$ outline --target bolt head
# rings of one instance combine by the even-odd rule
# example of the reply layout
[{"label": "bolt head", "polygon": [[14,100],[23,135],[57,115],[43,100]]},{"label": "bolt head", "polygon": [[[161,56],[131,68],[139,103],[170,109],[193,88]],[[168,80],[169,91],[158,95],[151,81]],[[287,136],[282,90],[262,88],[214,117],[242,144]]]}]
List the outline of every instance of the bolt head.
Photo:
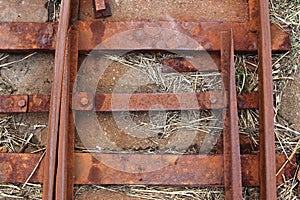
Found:
[{"label": "bolt head", "polygon": [[209,101],[210,99],[211,104],[216,104],[218,100],[215,96],[210,96]]},{"label": "bolt head", "polygon": [[10,106],[12,104],[12,100],[10,99],[6,99],[4,103],[6,107],[7,106]]},{"label": "bolt head", "polygon": [[84,97],[82,97],[80,101],[81,105],[84,106],[88,105],[89,103],[89,102],[88,98]]},{"label": "bolt head", "polygon": [[24,107],[26,105],[26,101],[23,99],[22,99],[18,101],[18,106],[20,107]]}]

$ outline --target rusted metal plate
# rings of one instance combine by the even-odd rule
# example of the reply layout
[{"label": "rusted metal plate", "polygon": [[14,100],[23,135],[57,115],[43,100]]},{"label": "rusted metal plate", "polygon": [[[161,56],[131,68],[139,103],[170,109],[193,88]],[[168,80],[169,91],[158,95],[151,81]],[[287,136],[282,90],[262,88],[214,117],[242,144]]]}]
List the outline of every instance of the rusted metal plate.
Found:
[{"label": "rusted metal plate", "polygon": [[[216,51],[220,50],[220,31],[232,28],[236,34],[234,35],[235,51],[253,51],[257,50],[257,35],[249,30],[249,23],[211,22],[104,22],[98,21],[88,22],[78,21],[76,27],[79,32],[79,50],[88,52],[93,49],[127,50],[148,49],[182,50],[199,50],[204,49],[208,51]],[[273,50],[288,50],[290,47],[288,34],[278,28],[273,26],[272,46]]]},{"label": "rusted metal plate", "polygon": [[29,105],[28,112],[47,112],[49,111],[50,99],[50,95],[29,95]]},{"label": "rusted metal plate", "polygon": [[[27,179],[37,164],[41,156],[40,154],[28,154],[6,153],[0,153],[0,182],[3,183],[24,183]],[[43,180],[43,168],[44,167],[40,166],[29,181],[33,183],[36,182],[42,182]]]},{"label": "rusted metal plate", "polygon": [[[75,153],[75,184],[146,184],[181,185],[201,186],[210,185],[223,185],[223,155],[162,155],[130,154],[100,154],[94,157],[90,154]],[[0,153],[0,183],[24,183],[40,158],[41,154],[28,154]],[[242,164],[243,186],[258,186],[258,155],[247,155],[241,155]],[[282,183],[282,175],[284,174],[287,179],[294,176],[296,169],[296,165],[289,163],[277,177],[277,185]],[[43,173],[44,159],[40,166],[29,181],[31,182],[43,182]],[[276,155],[277,165],[278,170],[286,160],[285,155]],[[169,164],[164,167],[151,172],[143,172],[144,170],[154,168],[159,164],[167,162]],[[136,173],[128,173],[129,170],[141,171]],[[111,168],[112,164],[116,167]],[[295,162],[294,158],[291,162]]]},{"label": "rusted metal plate", "polygon": [[[89,22],[78,21],[76,28],[79,32],[79,52],[87,52],[94,49],[98,45],[105,41],[108,49],[123,49],[127,50],[144,49],[153,49],[193,50],[197,49],[216,50],[220,50],[219,31],[231,28],[237,33],[234,38],[235,46],[235,51],[252,51],[257,50],[257,38],[256,33],[250,32],[248,23],[210,22],[118,22],[103,22],[99,21]],[[57,30],[57,25],[52,23],[5,22],[0,22],[0,51],[18,51],[41,50],[54,50]],[[272,24],[271,28],[272,36],[272,50],[279,51],[289,50],[290,47],[288,34]],[[194,43],[190,41],[194,41],[200,45],[191,45],[187,42]],[[182,40],[175,39],[180,32]],[[147,33],[142,30],[150,30]],[[125,38],[121,38],[125,35]]]},{"label": "rusted metal plate", "polygon": [[55,46],[55,37],[57,30],[57,26],[52,23],[37,23],[39,22],[34,23],[26,22],[0,22],[0,51],[6,51],[4,52],[12,51],[17,52],[15,51],[44,50],[54,50]]},{"label": "rusted metal plate", "polygon": [[[50,95],[43,95],[19,95],[0,96],[0,113],[14,113],[25,112],[30,113],[45,112],[49,112],[50,100]],[[142,101],[142,98],[150,97],[150,99],[155,98],[150,96],[154,95],[165,98],[173,94],[154,94],[150,93],[146,94],[136,94],[131,97],[131,94],[120,94],[116,95],[108,94],[102,94],[96,95],[96,102],[94,102],[93,97],[91,93],[74,93],[73,96],[73,108],[76,110],[92,110],[95,104],[96,111],[111,111],[111,108],[109,106],[109,102],[112,98],[112,95],[118,101],[122,101],[122,95],[124,95],[124,98],[130,96],[131,101]],[[252,109],[258,108],[258,92],[252,92],[250,93],[242,93],[237,96],[239,109]],[[160,100],[148,101],[137,106],[133,104],[129,105],[132,111],[141,109],[142,110],[146,110],[147,106],[150,110],[155,108],[149,108],[153,105]],[[26,106],[20,109],[18,102],[15,102],[16,99],[25,99],[26,104]],[[215,94],[216,98],[222,96],[222,92],[215,91],[211,94]],[[223,108],[220,103],[210,107],[219,108]],[[206,95],[196,94],[197,97],[200,99]],[[9,104],[9,106],[3,106],[6,100],[8,100],[7,105]],[[206,94],[207,99],[202,101],[206,102],[210,101]],[[103,108],[101,105],[102,103],[106,105]],[[127,108],[120,108],[120,110],[124,110]],[[87,97],[87,99],[82,99],[83,97]],[[26,96],[28,96],[28,100],[26,100]],[[11,101],[12,98],[15,101]],[[141,107],[145,104],[145,107]],[[176,93],[172,96],[177,95]],[[13,102],[13,106],[11,105]],[[24,104],[20,104],[21,106]],[[138,96],[141,95],[141,97]]]},{"label": "rusted metal plate", "polygon": [[111,8],[110,5],[109,0],[93,0],[95,1],[94,10],[94,17],[97,18],[101,18],[108,17],[112,16]]},{"label": "rusted metal plate", "polygon": [[259,56],[258,79],[259,101],[259,111],[260,153],[260,161],[259,165],[260,179],[260,199],[272,200],[277,198],[277,190],[275,182],[276,177],[276,173],[275,169],[276,167],[275,156],[275,145],[274,122],[273,99],[273,90],[272,67],[271,37],[269,14],[268,0],[259,0],[259,25],[260,23],[259,32],[259,46],[258,52]]},{"label": "rusted metal plate", "polygon": [[73,94],[72,99],[72,109],[77,110],[92,110],[94,108],[94,104],[95,104],[93,95],[90,93],[83,92],[80,92]]},{"label": "rusted metal plate", "polygon": [[0,112],[3,113],[22,113],[27,112],[28,104],[28,96],[26,95],[15,95],[11,96],[7,95],[8,96],[0,96]]},{"label": "rusted metal plate", "polygon": [[242,177],[241,170],[240,147],[239,135],[238,120],[238,113],[236,91],[236,83],[235,70],[234,57],[233,40],[233,36],[232,30],[227,31],[221,31],[221,60],[222,70],[221,70],[226,99],[226,106],[223,112],[223,137],[224,159],[224,175],[225,195],[226,199],[231,200],[238,200],[242,199]]},{"label": "rusted metal plate", "polygon": [[[117,154],[100,154],[95,157],[89,154],[77,154],[75,160],[75,184],[139,184],[186,185],[196,186],[213,185],[223,185],[223,155],[207,155],[203,156],[199,155],[186,155],[182,156],[170,155],[139,155]],[[259,182],[258,173],[258,156],[254,155],[241,155],[242,165],[243,186],[258,186]],[[288,177],[293,177],[295,170],[295,166],[289,164],[286,168],[285,175]],[[279,168],[285,160],[285,156],[277,156],[277,167]],[[283,183],[281,175],[277,178],[277,184]],[[163,166],[165,163],[165,166],[158,169],[157,165]],[[150,169],[156,169],[153,171]]]},{"label": "rusted metal plate", "polygon": [[90,110],[94,107],[91,105],[95,104],[95,111],[137,111],[160,110],[160,109],[167,110],[182,110],[205,109],[219,109],[224,107],[222,99],[224,98],[222,92],[218,92],[212,91],[213,92],[193,93],[183,93],[173,94],[161,93],[149,94],[145,93],[141,94],[98,94],[95,96],[95,100],[91,97],[92,95],[88,93],[80,93],[74,94],[73,99],[73,109],[78,110]]},{"label": "rusted metal plate", "polygon": [[[212,92],[194,93],[191,94],[187,93],[180,93],[176,94],[160,93],[153,94],[151,93],[129,94],[97,94],[94,98],[91,93],[73,93],[73,103],[72,108],[75,110],[90,110],[94,109],[96,111],[142,111],[163,109],[168,110],[180,110],[203,109],[220,109],[224,108],[224,96],[223,92],[219,91],[210,91]],[[255,91],[254,93],[243,93],[237,97],[238,101],[238,106],[240,109],[253,108],[258,108],[258,95]],[[157,107],[156,105],[160,105],[162,107]]]},{"label": "rusted metal plate", "polygon": [[106,8],[105,3],[105,1],[103,0],[94,0],[95,5],[95,9],[96,11],[103,10]]},{"label": "rusted metal plate", "polygon": [[163,93],[159,94],[128,94],[96,95],[95,100],[98,103],[94,106],[96,111],[137,111],[160,110],[181,110],[214,109],[224,108],[224,100],[223,102],[224,95],[220,92],[211,91],[211,92],[196,93],[192,93],[164,94]]}]

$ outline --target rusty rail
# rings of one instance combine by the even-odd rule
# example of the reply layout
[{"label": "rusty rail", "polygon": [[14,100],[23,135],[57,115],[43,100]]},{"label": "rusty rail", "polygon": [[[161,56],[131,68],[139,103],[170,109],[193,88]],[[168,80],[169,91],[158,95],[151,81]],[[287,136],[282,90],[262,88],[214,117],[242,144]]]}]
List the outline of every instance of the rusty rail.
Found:
[{"label": "rusty rail", "polygon": [[231,199],[233,200],[242,199],[242,181],[240,153],[240,143],[239,138],[238,117],[237,104],[236,91],[236,87],[234,58],[233,35],[232,30],[228,31],[221,32],[221,52],[222,74],[223,82],[225,91],[225,95],[227,107],[223,110],[223,135],[224,157],[224,175],[225,195],[226,199]]},{"label": "rusty rail", "polygon": [[[49,125],[46,156],[30,181],[43,183],[43,199],[73,199],[74,184],[131,184],[205,186],[224,186],[226,199],[241,199],[242,186],[260,186],[261,199],[276,199],[276,185],[282,183],[281,174],[288,178],[293,177],[296,167],[289,163],[277,178],[274,171],[280,168],[285,161],[285,155],[275,155],[274,146],[271,51],[284,51],[290,48],[288,34],[269,22],[267,0],[249,0],[249,21],[241,22],[127,22],[78,21],[79,0],[72,1],[72,8],[69,0],[64,0],[62,3],[60,23],[34,23],[0,22],[0,51],[22,52],[35,50],[44,51],[55,51],[54,81],[51,95],[18,95],[0,96],[0,113],[49,112]],[[112,154],[99,153],[95,154],[74,153],[75,133],[74,121],[77,111],[113,112],[118,111],[141,111],[156,110],[151,105],[162,104],[166,110],[197,109],[223,109],[224,124],[223,141],[217,150],[221,155],[172,155]],[[181,58],[172,58],[164,62],[166,73],[175,70],[179,72],[208,71],[221,71],[225,92],[219,91],[204,92],[195,94],[100,94],[93,95],[88,92],[76,92],[70,95],[70,88],[74,88],[78,65],[78,53],[88,52],[96,48],[101,51],[130,50],[154,50],[158,49],[191,51],[198,50],[206,50],[214,65],[204,60],[197,66]],[[251,52],[259,50],[259,92],[236,94],[233,56],[234,52]],[[41,155],[23,154],[0,154],[0,182],[24,183]],[[239,140],[237,121],[237,109],[247,109],[250,108],[259,108],[260,116],[260,155],[239,154],[241,149],[249,145],[243,137]],[[152,32],[171,34],[166,29],[180,32],[198,42],[202,47],[196,46],[188,40],[167,41],[162,44],[157,42]],[[95,18],[111,16],[111,12],[108,0],[95,0]],[[143,167],[155,167],[155,163],[169,163],[165,167],[151,172],[145,171]],[[113,44],[109,42],[111,37],[119,41]],[[142,31],[140,28],[152,29],[148,32]],[[72,22],[72,30],[69,30],[70,17]],[[137,173],[127,173],[126,170],[132,170]],[[197,105],[189,104],[196,99]],[[202,59],[201,55],[195,59]],[[123,102],[128,99],[129,104]]]},{"label": "rusty rail", "polygon": [[259,56],[259,67],[258,71],[259,81],[259,113],[260,135],[260,199],[276,199],[277,194],[275,180],[276,180],[275,157],[275,147],[274,124],[273,97],[272,66],[272,62],[271,58],[272,54],[271,49],[271,43],[270,24],[269,15],[268,0],[259,0],[259,22],[260,26],[259,33],[259,48],[258,52]]},{"label": "rusty rail", "polygon": [[[51,200],[55,198],[56,178],[60,181],[60,177],[56,177],[57,171],[57,151],[58,137],[60,128],[59,126],[61,111],[61,106],[64,109],[69,107],[65,104],[67,100],[63,101],[63,105],[61,105],[62,91],[62,86],[63,80],[64,68],[67,72],[66,64],[67,60],[67,35],[69,27],[70,16],[71,8],[71,0],[63,0],[61,6],[61,12],[60,20],[58,28],[58,33],[56,43],[55,59],[54,64],[53,81],[51,94],[50,109],[48,127],[47,141],[46,154],[45,158],[46,162],[44,172],[43,191],[47,191],[43,193],[43,199],[47,200]],[[65,91],[63,94],[66,95]],[[66,98],[65,96],[62,98]],[[60,142],[64,143],[63,141]]]}]

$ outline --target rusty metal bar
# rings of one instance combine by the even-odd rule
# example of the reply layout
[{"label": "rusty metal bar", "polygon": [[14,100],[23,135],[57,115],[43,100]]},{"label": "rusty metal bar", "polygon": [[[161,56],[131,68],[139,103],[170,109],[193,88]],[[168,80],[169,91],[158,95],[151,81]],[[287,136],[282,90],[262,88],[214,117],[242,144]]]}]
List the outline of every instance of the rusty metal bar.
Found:
[{"label": "rusty metal bar", "polygon": [[276,181],[275,147],[274,124],[273,97],[272,61],[270,24],[269,15],[268,0],[259,0],[259,21],[260,27],[258,36],[259,46],[258,53],[259,55],[258,82],[259,96],[259,111],[260,145],[260,160],[259,165],[260,177],[260,199],[272,200],[277,198]]},{"label": "rusty metal bar", "polygon": [[224,174],[225,196],[227,200],[233,200],[242,199],[242,183],[241,170],[240,147],[239,135],[238,120],[238,113],[236,91],[236,84],[235,71],[234,58],[233,39],[233,35],[232,30],[228,31],[221,31],[221,57],[222,73],[223,83],[225,91],[225,97],[227,106],[223,112],[223,137],[224,159]]},{"label": "rusty metal bar", "polygon": [[106,8],[105,3],[105,1],[103,0],[94,0],[95,6],[95,10],[97,11],[104,10]]},{"label": "rusty metal bar", "polygon": [[[145,93],[141,94],[97,94],[94,98],[91,93],[75,93],[73,96],[73,104],[72,108],[75,110],[84,110],[107,111],[144,111],[164,109],[167,110],[184,110],[207,109],[219,109],[224,108],[223,92],[217,91],[210,91],[212,92],[194,93],[181,93],[175,94],[161,93],[149,94]],[[160,105],[158,107],[154,105]]]},{"label": "rusty metal bar", "polygon": [[[0,94],[0,113],[28,113],[49,112],[50,100],[50,95],[7,95],[1,96]],[[237,95],[238,109],[253,109],[258,108],[258,92],[252,92],[250,93],[242,93]],[[104,99],[105,107],[101,107],[101,101],[96,101],[95,104],[96,111],[109,111],[113,110],[109,107],[108,100],[112,99],[112,94],[100,94],[96,95],[96,99]],[[81,106],[81,96],[77,93],[73,93],[74,97],[73,104],[75,110],[88,110],[86,106]],[[139,99],[146,96],[150,99],[154,99],[153,94],[149,93],[145,94],[141,93],[142,94],[136,94],[129,98],[135,101]],[[145,111],[146,107],[151,107],[155,102],[149,100],[145,105],[145,107],[130,105],[132,111],[141,109]],[[130,94],[119,94],[113,97],[119,99],[116,101],[121,101],[123,95],[126,97],[130,96]],[[163,96],[167,99],[167,96],[173,96],[177,94],[159,94],[155,93],[154,95]],[[92,95],[85,94],[85,96],[88,96],[88,100],[92,102],[94,101]],[[222,95],[220,91],[215,91],[212,93],[217,95],[215,96],[220,96]],[[195,95],[199,97],[206,95],[199,93]],[[209,102],[209,99],[205,99],[204,102]],[[26,106],[23,107],[24,99]],[[173,109],[177,109],[175,106]],[[142,97],[137,96],[141,95]],[[21,100],[21,102],[18,101]]]},{"label": "rusty metal bar", "polygon": [[58,147],[57,163],[56,184],[56,188],[55,192],[56,196],[56,199],[71,199],[67,196],[68,192],[68,158],[69,154],[68,149],[69,140],[68,142],[69,120],[69,99],[70,87],[69,83],[70,69],[69,71],[70,59],[71,41],[70,30],[68,36],[66,39],[65,60],[64,59],[63,70],[62,88],[61,101],[60,113],[59,124]]},{"label": "rusty metal bar", "polygon": [[[68,152],[67,162],[68,166],[68,179],[67,183],[68,191],[67,189],[68,194],[67,195],[68,199],[74,199],[74,178],[75,176],[74,171],[75,167],[74,164],[75,156],[74,152],[75,146],[75,112],[74,114],[70,108],[69,113],[69,124],[67,152]],[[71,35],[71,41],[72,47],[70,53],[71,59],[70,64],[70,90],[73,90],[74,87],[78,69],[78,32],[72,30]],[[70,99],[72,98],[70,93]]]},{"label": "rusty metal bar", "polygon": [[97,18],[101,18],[108,17],[112,16],[111,8],[110,5],[109,0],[94,0],[94,17]]},{"label": "rusty metal bar", "polygon": [[[116,34],[133,29],[138,29],[146,27],[157,27],[165,28],[181,32],[181,33],[190,37],[200,43],[205,50],[220,50],[220,46],[218,34],[215,34],[223,30],[227,30],[231,28],[237,33],[234,38],[236,51],[253,51],[257,50],[257,40],[256,33],[252,33],[249,29],[250,27],[248,23],[232,23],[226,22],[222,23],[218,22],[174,22],[170,23],[166,22],[108,22],[104,23],[100,21],[90,22],[78,21],[75,26],[79,33],[79,52],[86,52],[92,50],[103,41],[111,37]],[[27,51],[38,50],[51,51],[55,49],[55,44],[58,37],[57,34],[57,24],[51,23],[46,23],[10,22],[0,22],[0,51],[8,52],[9,51]],[[289,35],[276,26],[272,25],[271,27],[272,37],[272,50],[277,51],[282,51],[289,50],[290,46],[289,41]],[[145,49],[154,48],[158,46],[147,44],[153,42],[149,40],[142,44],[131,44],[131,46],[124,44],[124,39],[120,44],[126,47],[127,50],[140,49],[144,46]],[[174,45],[172,43],[164,49],[172,48],[173,51],[175,47],[183,44]],[[189,50],[186,48],[182,49],[177,47],[177,50]],[[194,48],[190,48],[191,50],[195,50]],[[178,43],[184,43],[182,41]]]},{"label": "rusty metal bar", "polygon": [[[145,49],[188,50],[204,49],[208,51],[219,51],[220,47],[219,32],[223,30],[233,29],[235,33],[234,40],[236,41],[234,47],[235,51],[253,51],[257,50],[257,39],[256,34],[249,31],[249,23],[215,22],[131,22],[104,22],[98,21],[88,22],[78,21],[76,28],[80,32],[79,37],[79,49],[82,51],[89,51],[95,48],[105,50],[132,50]],[[288,35],[277,27],[273,26],[272,34],[273,50],[288,50],[290,46],[289,42]],[[156,33],[167,36],[167,38],[157,38]],[[183,35],[178,35],[177,31]],[[171,38],[177,38],[176,40]],[[198,43],[197,45],[194,41]]]},{"label": "rusty metal bar", "polygon": [[53,77],[53,81],[51,95],[50,107],[48,127],[47,142],[46,154],[45,159],[46,162],[44,170],[43,195],[43,199],[47,200],[51,200],[55,198],[55,181],[57,169],[57,151],[59,124],[60,111],[62,91],[62,87],[63,71],[65,62],[66,54],[66,42],[67,34],[69,27],[70,16],[71,8],[71,0],[63,0],[61,6],[60,14],[61,12],[60,21],[58,27],[56,42],[56,47],[55,56]]},{"label": "rusty metal bar", "polygon": [[28,95],[5,95],[0,97],[0,113],[13,113],[11,112],[22,113],[27,112],[28,108]]},{"label": "rusty metal bar", "polygon": [[[91,154],[75,153],[75,184],[149,184],[180,185],[199,186],[216,185],[221,186],[224,184],[223,177],[223,155],[176,155],[130,154],[100,154],[95,157]],[[40,154],[32,154],[0,153],[0,183],[24,183],[32,171],[41,156]],[[259,162],[259,155],[254,155],[247,154],[241,155],[243,182],[243,186],[259,186],[259,170],[257,166]],[[289,162],[275,181],[278,185],[283,183],[282,174],[288,179],[293,177],[296,171],[296,166]],[[137,167],[147,165],[148,168],[157,167],[157,163],[163,163],[168,162],[168,165],[155,171],[150,172],[128,173],[126,171],[140,169]],[[45,158],[29,182],[38,183],[43,182],[43,169],[45,166]],[[286,160],[285,155],[276,155],[276,164],[278,170]],[[291,161],[295,163],[295,158]]]}]

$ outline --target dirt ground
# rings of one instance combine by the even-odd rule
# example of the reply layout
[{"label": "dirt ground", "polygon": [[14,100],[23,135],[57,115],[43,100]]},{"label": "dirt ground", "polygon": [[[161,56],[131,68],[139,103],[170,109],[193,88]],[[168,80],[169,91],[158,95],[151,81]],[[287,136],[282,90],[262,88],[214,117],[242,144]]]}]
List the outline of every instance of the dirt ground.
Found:
[{"label": "dirt ground", "polygon": [[[202,21],[230,21],[246,21],[248,18],[248,9],[246,0],[237,0],[232,5],[230,0],[221,1],[209,0],[205,1],[199,0],[177,0],[173,1],[169,0],[164,1],[158,0],[151,1],[139,0],[110,0],[113,16],[107,19],[109,21],[126,20],[143,20],[150,21],[161,20],[174,21],[178,20],[189,21],[197,20]],[[79,152],[87,148],[95,150],[103,150],[134,151],[150,152],[162,150],[167,146],[170,150],[185,152],[199,153],[202,144],[207,134],[198,130],[189,144],[185,144],[187,135],[191,135],[193,131],[176,131],[181,133],[174,146],[177,148],[169,148],[168,145],[177,134],[172,134],[166,137],[158,132],[148,134],[152,137],[144,138],[135,137],[133,133],[125,133],[114,120],[123,115],[120,113],[116,116],[111,113],[102,113],[97,115],[97,120],[100,122],[105,138],[98,137],[92,133],[96,132],[87,117],[79,115],[77,119],[79,132],[85,131],[89,140],[83,141],[77,134],[76,143],[76,148]],[[49,94],[51,90],[53,62],[53,53],[38,53],[33,55],[25,60],[4,68],[0,68],[1,81],[5,82],[3,91],[1,88],[3,84],[0,83],[0,88],[3,94]],[[46,1],[34,0],[23,0],[17,1],[13,0],[3,1],[0,0],[0,21],[27,21],[42,22],[47,21],[48,17],[47,11],[45,7]],[[42,114],[22,114],[14,116],[14,120],[23,125],[18,128],[18,133],[20,137],[24,137],[31,133],[35,133],[31,143],[39,144],[37,146],[31,145],[24,152],[31,152],[44,147],[46,139],[48,117],[46,112]],[[293,129],[300,132],[300,104],[298,103],[300,98],[300,77],[298,74],[294,80],[286,89],[283,94],[281,107],[279,112],[290,124]],[[101,78],[97,88],[98,93],[112,92],[115,88],[117,81],[121,78],[128,72],[129,68],[113,62],[107,70],[105,75]],[[124,194],[120,194],[103,190],[97,191],[86,191],[75,197],[79,200],[88,199],[113,199],[136,200],[141,198],[128,197]],[[149,123],[150,119],[159,125],[160,121],[164,121],[164,116],[154,112],[152,113],[131,113],[135,123]],[[117,88],[117,92],[129,92],[133,90],[136,92],[136,88],[144,77],[140,74],[133,74],[121,87]],[[91,5],[84,3],[79,16],[83,20],[89,20],[93,18],[93,10]],[[29,54],[11,54],[2,62],[8,62],[22,59]],[[139,92],[150,92],[156,90],[152,84],[137,88]],[[213,141],[216,139],[213,133],[210,140]],[[93,1],[81,0],[81,2],[91,2]],[[108,137],[110,143],[105,142]],[[154,118],[159,115],[162,118]],[[106,145],[112,143],[111,147]]]},{"label": "dirt ground", "polygon": [[293,129],[294,129],[299,132],[300,132],[300,122],[299,124],[300,118],[300,91],[300,78],[298,73],[294,80],[286,89],[283,94],[282,101],[282,103],[280,113],[286,120],[292,124]]}]

